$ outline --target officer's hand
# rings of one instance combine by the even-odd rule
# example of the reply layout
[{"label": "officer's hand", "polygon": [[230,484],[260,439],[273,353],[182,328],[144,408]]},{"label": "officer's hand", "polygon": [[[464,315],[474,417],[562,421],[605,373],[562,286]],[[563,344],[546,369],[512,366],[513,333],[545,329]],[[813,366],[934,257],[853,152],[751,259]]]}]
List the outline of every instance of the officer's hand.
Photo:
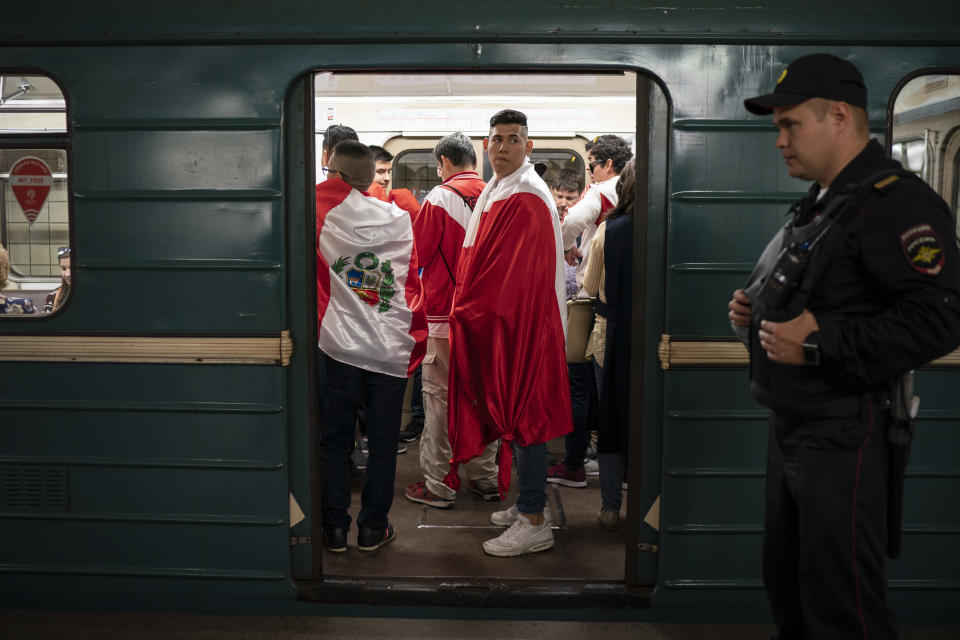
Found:
[{"label": "officer's hand", "polygon": [[576,246],[564,252],[564,259],[566,263],[572,266],[577,266],[582,255]]},{"label": "officer's hand", "polygon": [[793,319],[783,323],[779,323],[763,320],[759,334],[761,345],[770,360],[783,364],[798,365],[804,365],[803,350],[802,345],[804,340],[811,332],[819,330],[819,326],[814,315],[805,308],[800,315]]},{"label": "officer's hand", "polygon": [[749,326],[751,315],[751,303],[743,289],[738,289],[733,292],[733,296],[728,305],[729,310],[728,316],[732,324],[736,326]]}]

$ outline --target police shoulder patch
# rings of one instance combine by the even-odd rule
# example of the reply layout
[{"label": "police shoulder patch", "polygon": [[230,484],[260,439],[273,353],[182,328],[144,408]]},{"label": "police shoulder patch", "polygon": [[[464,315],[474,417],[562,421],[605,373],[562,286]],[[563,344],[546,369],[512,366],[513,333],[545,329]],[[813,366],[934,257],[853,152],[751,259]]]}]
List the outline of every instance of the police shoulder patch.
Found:
[{"label": "police shoulder patch", "polygon": [[933,276],[939,274],[945,263],[944,247],[938,235],[930,224],[919,224],[911,227],[900,234],[899,238],[902,251],[910,266],[921,273]]}]

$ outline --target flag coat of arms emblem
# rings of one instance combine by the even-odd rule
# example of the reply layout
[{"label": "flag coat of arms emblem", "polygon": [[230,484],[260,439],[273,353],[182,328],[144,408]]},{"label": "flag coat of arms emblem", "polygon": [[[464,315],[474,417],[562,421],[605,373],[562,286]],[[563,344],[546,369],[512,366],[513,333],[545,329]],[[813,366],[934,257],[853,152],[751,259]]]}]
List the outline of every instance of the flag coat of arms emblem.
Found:
[{"label": "flag coat of arms emblem", "polygon": [[367,370],[399,377],[408,377],[418,366],[425,352],[427,332],[423,290],[416,268],[416,258],[410,214],[393,204],[380,201],[355,189],[338,178],[331,178],[317,186],[317,258],[318,344],[321,350],[333,359]]}]

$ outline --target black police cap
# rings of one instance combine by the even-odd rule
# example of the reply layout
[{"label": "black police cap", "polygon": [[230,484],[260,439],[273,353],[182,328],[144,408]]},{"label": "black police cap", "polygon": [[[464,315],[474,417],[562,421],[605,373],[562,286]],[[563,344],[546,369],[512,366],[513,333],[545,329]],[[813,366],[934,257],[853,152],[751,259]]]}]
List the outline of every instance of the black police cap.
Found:
[{"label": "black police cap", "polygon": [[845,102],[853,106],[866,108],[867,92],[862,75],[854,64],[832,55],[820,53],[804,56],[794,61],[782,72],[772,93],[744,100],[744,105],[750,112],[761,115],[771,114],[774,108],[786,108],[794,106],[812,98],[822,98]]}]

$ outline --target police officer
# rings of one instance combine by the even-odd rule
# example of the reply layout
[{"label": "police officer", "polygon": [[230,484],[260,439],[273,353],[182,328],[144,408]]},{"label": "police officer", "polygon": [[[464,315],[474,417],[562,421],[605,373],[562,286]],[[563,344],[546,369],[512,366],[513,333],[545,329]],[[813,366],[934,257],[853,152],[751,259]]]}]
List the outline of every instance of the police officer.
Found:
[{"label": "police officer", "polygon": [[745,289],[736,290],[728,306],[732,327],[750,350],[751,391],[756,400],[770,408],[763,560],[764,583],[780,639],[868,638],[875,640],[897,637],[896,621],[885,597],[884,554],[887,548],[888,448],[885,440],[888,388],[895,377],[954,350],[960,343],[960,261],[947,205],[927,186],[887,157],[882,146],[869,137],[866,86],[856,66],[832,55],[813,54],[797,59],[782,72],[773,93],[745,100],[746,109],[757,114],[772,114],[779,133],[776,142],[792,177],[814,181],[807,195],[793,206],[788,222],[765,249]]}]

